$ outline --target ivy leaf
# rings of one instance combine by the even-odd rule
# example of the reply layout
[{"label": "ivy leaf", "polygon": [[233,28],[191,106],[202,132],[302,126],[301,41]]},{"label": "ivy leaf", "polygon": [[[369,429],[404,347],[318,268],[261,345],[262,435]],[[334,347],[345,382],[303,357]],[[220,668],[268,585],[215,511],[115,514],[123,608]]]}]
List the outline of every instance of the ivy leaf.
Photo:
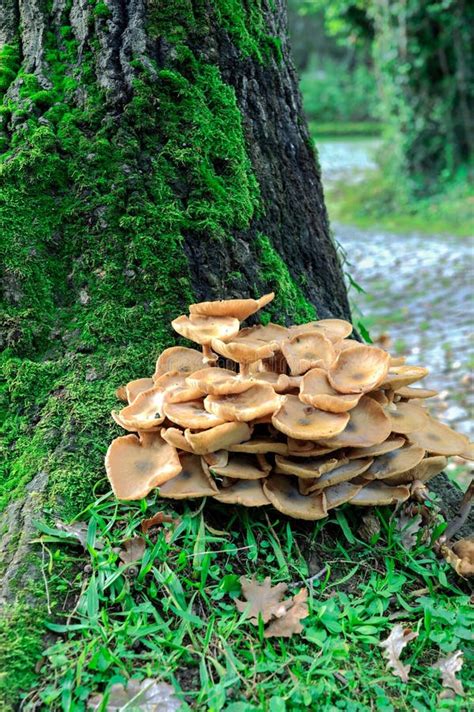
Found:
[{"label": "ivy leaf", "polygon": [[239,612],[248,611],[249,621],[258,626],[259,614],[265,624],[272,618],[284,613],[286,604],[281,601],[283,595],[287,589],[287,585],[283,583],[272,586],[270,577],[266,577],[262,584],[258,583],[255,578],[247,579],[243,575],[240,579],[243,594],[246,600],[243,601],[236,599],[236,607]]},{"label": "ivy leaf", "polygon": [[463,651],[458,650],[448,656],[440,659],[431,667],[439,670],[442,678],[442,686],[453,691],[456,695],[464,696],[464,692],[461,680],[456,677],[456,673],[460,671],[463,665]]},{"label": "ivy leaf", "polygon": [[393,628],[388,638],[381,642],[380,645],[384,650],[384,655],[387,659],[388,663],[388,667],[392,669],[393,674],[401,678],[402,682],[407,682],[410,669],[410,665],[403,665],[400,659],[400,655],[402,651],[409,642],[418,636],[418,633],[413,631],[409,628],[405,628],[400,624],[396,624]]},{"label": "ivy leaf", "polygon": [[278,617],[269,624],[264,633],[264,638],[277,637],[290,637],[294,634],[300,634],[303,630],[303,626],[300,621],[307,617],[309,613],[307,601],[308,597],[308,590],[302,589],[291,599],[291,604],[280,617]]},{"label": "ivy leaf", "polygon": [[123,564],[133,564],[143,557],[146,546],[146,541],[141,537],[134,537],[123,542],[123,547],[119,553],[119,557]]},{"label": "ivy leaf", "polygon": [[[142,680],[131,679],[126,686],[120,683],[114,684],[106,694],[107,701],[104,712],[176,712],[180,709],[182,702],[175,697],[174,689],[166,683],[147,678]],[[88,709],[98,710],[103,702],[105,695],[97,694],[88,699]]]}]

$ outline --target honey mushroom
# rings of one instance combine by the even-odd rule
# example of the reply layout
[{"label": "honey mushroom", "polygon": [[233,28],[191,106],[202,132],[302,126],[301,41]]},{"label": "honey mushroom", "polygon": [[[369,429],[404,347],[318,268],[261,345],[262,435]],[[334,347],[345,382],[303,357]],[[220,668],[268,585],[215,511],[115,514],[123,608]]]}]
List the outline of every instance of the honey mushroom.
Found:
[{"label": "honey mushroom", "polygon": [[[112,415],[117,424],[132,434],[116,437],[107,450],[106,471],[114,493],[120,499],[142,499],[156,489],[162,498],[179,499],[209,497],[225,504],[251,507],[270,506],[287,516],[313,521],[325,517],[330,510],[348,503],[355,506],[389,505],[407,500],[416,483],[426,483],[446,468],[448,455],[472,460],[474,444],[434,418],[422,402],[436,395],[436,391],[411,385],[429,373],[424,367],[407,365],[403,357],[393,357],[381,347],[359,343],[351,338],[352,325],[341,319],[328,319],[287,327],[271,323],[240,328],[240,323],[273,300],[272,292],[258,299],[237,299],[191,304],[189,316],[180,316],[171,323],[179,334],[201,345],[202,351],[184,346],[170,346],[158,356],[153,377],[136,378],[117,390],[117,396],[127,404]],[[228,368],[216,367],[217,354],[227,361]]]}]

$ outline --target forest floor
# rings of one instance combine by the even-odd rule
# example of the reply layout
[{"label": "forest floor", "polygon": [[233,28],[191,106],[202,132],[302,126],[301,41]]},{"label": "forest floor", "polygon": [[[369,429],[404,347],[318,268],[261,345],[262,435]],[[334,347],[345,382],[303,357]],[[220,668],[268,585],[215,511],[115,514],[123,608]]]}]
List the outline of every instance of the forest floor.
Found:
[{"label": "forest floor", "polygon": [[[384,507],[362,512],[346,506],[318,523],[293,521],[274,511],[230,509],[213,502],[165,503],[155,496],[139,502],[118,503],[108,494],[92,502],[73,529],[39,527],[48,594],[50,639],[38,666],[38,680],[21,709],[82,711],[95,693],[107,693],[98,710],[109,710],[107,695],[115,696],[112,685],[147,677],[171,684],[183,710],[206,710],[210,712],[295,712],[300,710],[401,711],[469,710],[474,689],[472,657],[472,590],[432,548],[446,524],[434,515],[430,525],[418,527],[416,510],[410,514],[404,529],[400,513]],[[440,416],[466,432],[469,400],[467,374],[473,358],[468,302],[467,245],[461,240],[355,228],[334,224],[335,234],[346,254],[346,272],[367,291],[351,293],[374,339],[392,340],[391,348],[415,363],[428,364],[433,370],[426,382],[443,392],[433,403]],[[309,614],[303,621],[303,631],[288,638],[265,638],[264,625],[254,625],[236,608],[236,599],[242,598],[240,576],[287,584],[289,596],[304,587],[309,591]],[[406,683],[389,670],[380,645],[398,622],[418,634],[402,654],[404,664],[412,666]],[[464,684],[464,698],[443,687],[435,661],[459,650],[465,655],[464,667],[458,675]],[[455,465],[450,475],[457,502],[468,484],[469,472]],[[164,510],[173,519],[143,533],[142,520]],[[331,184],[325,151],[320,153],[325,183]],[[361,160],[370,164],[368,153],[360,152]],[[351,171],[358,170],[353,149]],[[438,498],[441,513],[451,514]],[[134,536],[141,540],[136,547],[129,545]],[[131,703],[121,710],[139,709]],[[160,712],[177,708],[162,706]]]}]

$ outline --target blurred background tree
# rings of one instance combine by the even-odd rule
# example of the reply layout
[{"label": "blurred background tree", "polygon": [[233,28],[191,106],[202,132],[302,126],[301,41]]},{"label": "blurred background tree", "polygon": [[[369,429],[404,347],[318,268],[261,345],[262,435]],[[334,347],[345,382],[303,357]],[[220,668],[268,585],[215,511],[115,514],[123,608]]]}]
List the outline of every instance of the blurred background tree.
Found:
[{"label": "blurred background tree", "polygon": [[[378,156],[380,175],[362,190],[357,190],[357,199],[365,203],[363,210],[382,216],[386,211],[414,210],[431,196],[443,196],[457,214],[460,200],[468,199],[474,149],[474,3],[467,0],[345,0],[289,0],[291,37],[305,101],[305,107],[315,136],[383,134],[383,147]],[[432,218],[433,204],[424,203],[422,209],[429,208],[427,219]]]}]

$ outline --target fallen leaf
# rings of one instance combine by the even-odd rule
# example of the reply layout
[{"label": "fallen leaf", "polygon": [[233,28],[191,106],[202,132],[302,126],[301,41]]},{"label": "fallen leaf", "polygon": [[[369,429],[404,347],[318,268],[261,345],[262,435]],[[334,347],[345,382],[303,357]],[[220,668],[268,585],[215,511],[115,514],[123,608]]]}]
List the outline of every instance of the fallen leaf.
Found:
[{"label": "fallen leaf", "polygon": [[142,558],[146,547],[146,543],[144,539],[140,537],[134,537],[123,542],[123,546],[119,553],[120,560],[125,564],[132,564]]},{"label": "fallen leaf", "polygon": [[446,544],[442,544],[439,549],[440,553],[455,571],[458,575],[466,577],[474,576],[474,538],[470,537],[456,541],[451,548]]},{"label": "fallen leaf", "polygon": [[309,612],[307,603],[308,595],[307,589],[301,589],[291,600],[291,606],[287,608],[284,613],[269,624],[264,633],[264,638],[275,637],[290,637],[294,634],[302,633],[303,627],[300,621],[308,616]]},{"label": "fallen leaf", "polygon": [[166,514],[160,511],[155,514],[151,518],[143,519],[141,523],[141,529],[144,534],[151,528],[159,525],[163,523],[171,523],[179,521],[175,519],[170,515]]},{"label": "fallen leaf", "polygon": [[418,633],[413,631],[409,628],[405,628],[400,624],[396,624],[393,628],[390,634],[380,645],[384,650],[384,654],[388,661],[388,666],[392,668],[393,674],[400,677],[403,682],[407,682],[410,669],[410,665],[403,665],[400,659],[400,655],[405,646],[412,640],[418,636]]},{"label": "fallen leaf", "polygon": [[457,695],[464,696],[464,692],[462,682],[456,677],[456,673],[460,671],[463,665],[463,652],[459,650],[446,657],[440,658],[432,667],[440,670],[443,687],[447,688],[455,692]]},{"label": "fallen leaf", "polygon": [[242,576],[240,581],[245,601],[236,600],[236,605],[239,612],[248,611],[249,620],[257,626],[260,614],[264,623],[268,622],[273,617],[275,617],[285,612],[285,604],[282,603],[281,598],[287,589],[287,585],[283,583],[272,586],[270,577],[266,577],[262,585],[253,578],[249,580]]},{"label": "fallen leaf", "polygon": [[402,510],[397,520],[397,529],[401,535],[401,542],[405,549],[411,549],[417,544],[417,535],[420,530],[422,523],[422,518],[420,514],[413,516],[408,512],[403,512]]},{"label": "fallen leaf", "polygon": [[[119,712],[126,709],[135,712],[176,712],[180,709],[182,702],[176,698],[173,688],[168,684],[148,678],[143,680],[131,679],[126,686],[120,683],[113,684],[108,693],[108,699],[104,712]],[[98,694],[88,698],[88,709],[98,710],[104,699],[104,695]]]},{"label": "fallen leaf", "polygon": [[78,522],[71,524],[66,524],[60,521],[56,521],[55,524],[56,528],[66,532],[79,541],[85,550],[87,547],[87,540],[88,524],[85,522]]}]

